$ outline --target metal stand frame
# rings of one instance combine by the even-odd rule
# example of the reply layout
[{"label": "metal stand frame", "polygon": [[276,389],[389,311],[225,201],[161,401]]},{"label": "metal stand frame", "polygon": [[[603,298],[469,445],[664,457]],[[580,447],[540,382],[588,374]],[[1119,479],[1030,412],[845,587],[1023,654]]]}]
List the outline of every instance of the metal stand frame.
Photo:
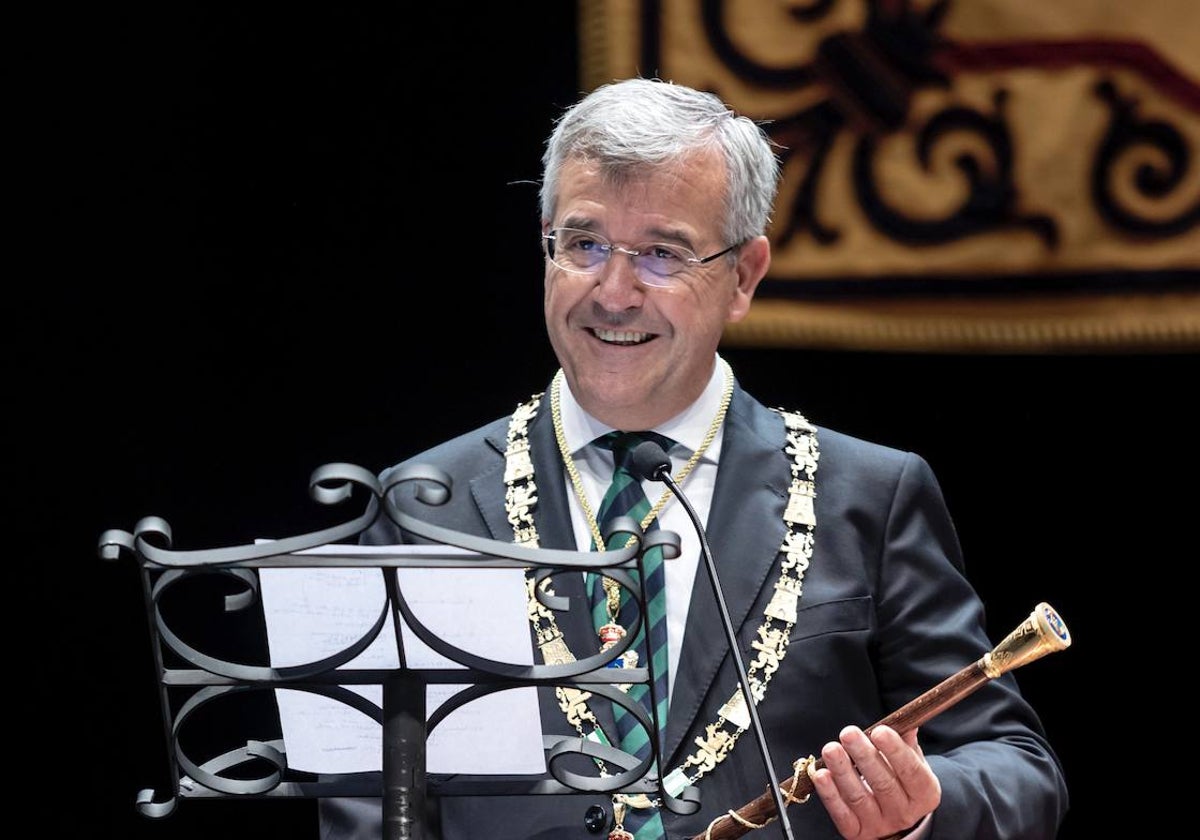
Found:
[{"label": "metal stand frame", "polygon": [[[171,527],[159,517],[142,518],[133,531],[109,530],[100,535],[99,554],[106,561],[128,556],[138,563],[148,617],[168,753],[170,795],[161,800],[149,789],[138,792],[135,807],[148,818],[166,817],[184,799],[381,796],[385,840],[425,840],[428,809],[443,795],[542,795],[586,792],[648,794],[674,813],[689,814],[699,809],[699,793],[691,786],[672,796],[657,775],[659,734],[651,717],[613,684],[614,671],[607,667],[632,643],[635,632],[607,651],[564,665],[518,665],[484,659],[448,644],[423,625],[408,606],[393,568],[520,567],[533,577],[538,600],[549,610],[567,610],[567,600],[545,592],[539,584],[558,573],[594,570],[618,581],[646,606],[635,575],[645,549],[660,547],[671,556],[678,552],[678,535],[659,530],[645,536],[632,518],[616,523],[609,533],[623,531],[636,538],[625,549],[601,553],[539,549],[477,537],[435,526],[400,511],[391,500],[390,491],[402,483],[415,482],[417,498],[430,505],[445,503],[451,493],[450,479],[435,468],[420,465],[401,471],[383,485],[373,473],[352,464],[327,464],[312,472],[308,491],[319,504],[337,505],[366,490],[366,511],[349,522],[282,540],[197,551],[173,551]],[[187,587],[214,573],[235,582],[242,591],[224,597],[224,612],[261,617],[258,569],[277,568],[381,568],[388,600],[376,623],[363,637],[321,661],[290,667],[243,664],[191,647],[173,625],[168,601],[188,600]],[[426,778],[427,734],[454,710],[486,694],[521,686],[571,686],[626,707],[652,734],[653,753],[643,761],[617,749],[574,736],[543,735],[547,774],[535,778],[462,774],[444,778]],[[284,688],[320,694],[364,712],[383,727],[382,767],[379,772],[314,775],[289,769],[283,739],[246,740],[244,745],[196,762],[183,747],[189,722],[217,700]],[[460,669],[375,671],[342,668],[402,619],[428,647],[466,667]],[[355,554],[358,539],[382,514],[411,538],[448,548],[445,554]],[[425,687],[433,682],[469,685],[427,717]],[[583,755],[618,771],[606,776],[576,774],[556,759],[569,754]],[[382,708],[344,686],[356,684],[383,685]],[[620,669],[620,683],[654,683],[651,668]],[[304,554],[309,549],[337,545],[337,554]]]}]

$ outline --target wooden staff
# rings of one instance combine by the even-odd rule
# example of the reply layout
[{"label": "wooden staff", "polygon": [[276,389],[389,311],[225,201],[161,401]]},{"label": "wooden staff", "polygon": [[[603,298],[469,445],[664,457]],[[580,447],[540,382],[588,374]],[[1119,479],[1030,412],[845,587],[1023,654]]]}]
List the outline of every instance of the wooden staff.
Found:
[{"label": "wooden staff", "polygon": [[[886,725],[903,735],[960,701],[989,681],[1005,673],[1070,645],[1070,635],[1064,622],[1049,604],[1043,602],[1038,604],[1030,615],[997,646],[978,660],[901,707],[864,731],[869,734],[876,726]],[[694,836],[691,840],[732,840],[774,821],[778,815],[772,792],[768,791],[741,808],[714,821],[705,832]],[[797,773],[779,782],[785,801],[803,803],[814,790],[810,774],[824,766],[823,760],[810,757],[796,762]]]}]

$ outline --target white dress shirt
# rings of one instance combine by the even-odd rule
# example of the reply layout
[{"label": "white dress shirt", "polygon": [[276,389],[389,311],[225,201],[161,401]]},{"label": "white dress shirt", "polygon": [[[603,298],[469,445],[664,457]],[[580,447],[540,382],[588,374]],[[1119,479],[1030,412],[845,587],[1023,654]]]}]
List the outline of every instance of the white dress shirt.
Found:
[{"label": "white dress shirt", "polygon": [[[672,696],[692,588],[700,561],[700,540],[685,510],[663,482],[644,481],[643,488],[652,505],[665,493],[668,498],[658,517],[659,528],[679,534],[681,542],[681,556],[665,561],[668,634],[668,693]],[[592,512],[596,513],[611,481],[613,470],[612,452],[589,443],[613,429],[587,414],[575,399],[564,378],[559,396],[560,412],[567,449],[571,454]],[[701,445],[717,415],[726,385],[723,365],[715,365],[710,381],[698,399],[682,413],[652,429],[677,442],[669,453],[674,477]],[[699,460],[680,486],[702,521],[707,523],[723,436],[723,423]],[[588,550],[592,543],[592,531],[569,478],[564,471],[577,550]]]}]

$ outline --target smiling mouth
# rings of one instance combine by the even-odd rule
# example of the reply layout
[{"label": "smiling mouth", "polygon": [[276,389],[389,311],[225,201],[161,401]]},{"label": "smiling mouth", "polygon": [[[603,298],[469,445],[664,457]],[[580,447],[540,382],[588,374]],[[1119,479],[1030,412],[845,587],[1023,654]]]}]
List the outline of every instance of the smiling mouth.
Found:
[{"label": "smiling mouth", "polygon": [[650,340],[653,336],[649,333],[596,328],[592,330],[594,336],[605,343],[629,346],[640,344]]}]

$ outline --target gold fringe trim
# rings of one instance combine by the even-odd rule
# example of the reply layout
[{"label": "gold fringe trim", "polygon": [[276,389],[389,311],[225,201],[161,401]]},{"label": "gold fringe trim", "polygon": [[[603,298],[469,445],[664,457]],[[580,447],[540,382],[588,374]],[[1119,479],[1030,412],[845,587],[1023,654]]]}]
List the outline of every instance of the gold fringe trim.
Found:
[{"label": "gold fringe trim", "polygon": [[922,301],[802,302],[757,299],[745,321],[727,326],[724,342],[727,346],[935,352],[1182,352],[1200,350],[1200,294],[1174,294],[1040,298],[1035,301],[926,300]]}]

